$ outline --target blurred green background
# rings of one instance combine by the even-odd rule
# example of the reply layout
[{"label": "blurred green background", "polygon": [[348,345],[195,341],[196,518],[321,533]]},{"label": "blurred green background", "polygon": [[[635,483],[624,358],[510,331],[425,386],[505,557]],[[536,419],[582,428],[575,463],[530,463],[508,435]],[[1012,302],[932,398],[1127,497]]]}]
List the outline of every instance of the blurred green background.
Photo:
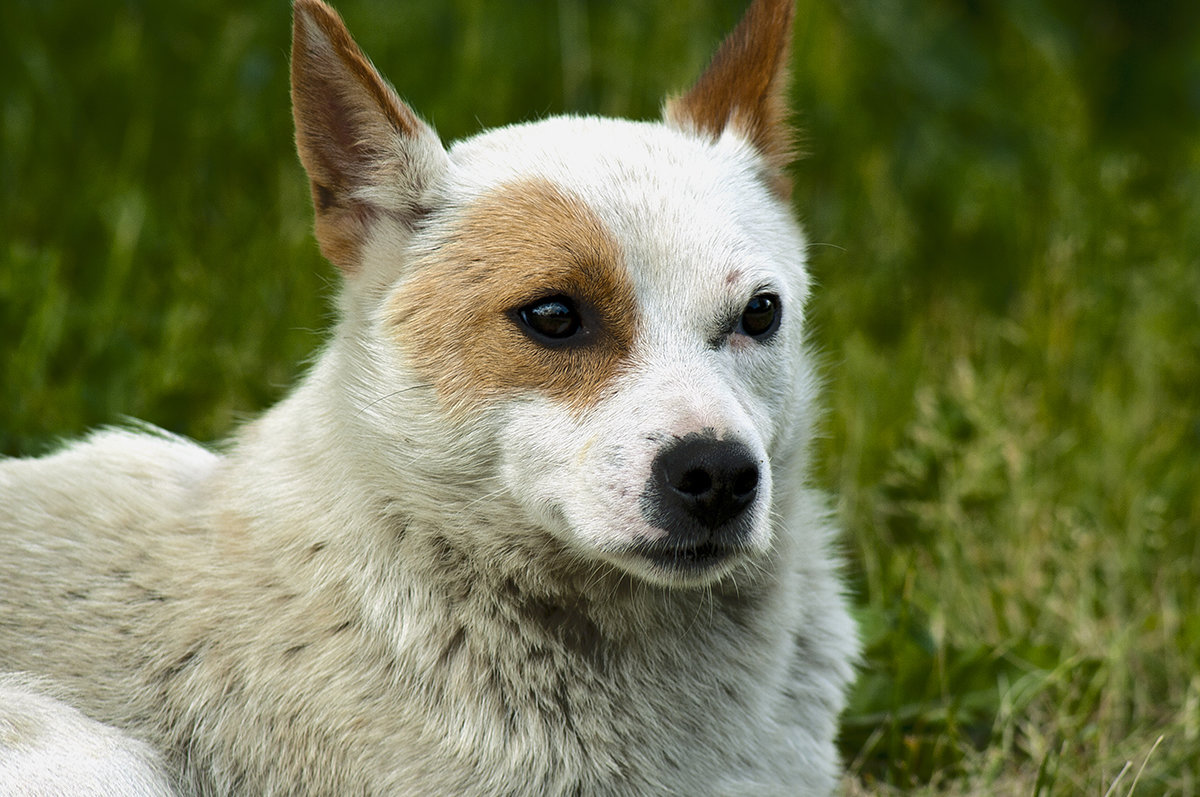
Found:
[{"label": "blurred green background", "polygon": [[[817,480],[836,494],[868,654],[843,734],[849,792],[966,794],[1200,794],[1200,117],[1200,3],[1057,0],[800,0],[794,56],[795,102],[808,156],[795,167],[795,207],[809,229],[818,291],[810,313],[828,384]],[[0,11],[0,453],[33,455],[94,426],[133,416],[211,442],[281,396],[320,343],[337,277],[314,246],[306,182],[293,153],[287,91],[288,3],[5,1]],[[360,42],[400,91],[449,141],[490,126],[567,111],[655,117],[663,94],[686,86],[742,10],[742,0],[524,0],[345,0],[338,5]]]}]

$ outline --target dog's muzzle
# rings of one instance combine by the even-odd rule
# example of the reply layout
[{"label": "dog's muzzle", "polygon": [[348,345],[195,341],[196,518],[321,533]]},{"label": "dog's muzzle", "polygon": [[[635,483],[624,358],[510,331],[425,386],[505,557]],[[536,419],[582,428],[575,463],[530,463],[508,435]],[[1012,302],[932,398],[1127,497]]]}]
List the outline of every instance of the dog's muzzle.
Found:
[{"label": "dog's muzzle", "polygon": [[752,513],[747,511],[757,498],[760,476],[758,463],[746,444],[737,441],[718,439],[715,434],[699,433],[680,438],[659,451],[652,463],[651,472],[641,503],[643,516],[650,525],[666,532],[666,537],[638,545],[639,553],[657,564],[671,569],[698,570],[717,564],[741,550],[751,529]]}]

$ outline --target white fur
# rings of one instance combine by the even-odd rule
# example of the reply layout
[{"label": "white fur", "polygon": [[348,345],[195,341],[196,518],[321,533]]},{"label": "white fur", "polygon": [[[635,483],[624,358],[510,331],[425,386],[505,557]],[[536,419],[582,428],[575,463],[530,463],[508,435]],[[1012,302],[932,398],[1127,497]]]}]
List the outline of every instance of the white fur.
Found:
[{"label": "white fur", "polygon": [[40,691],[35,679],[20,678],[14,674],[0,675],[0,793],[10,797],[163,797],[173,793],[156,752],[148,745],[107,726],[89,719],[63,702]]},{"label": "white fur", "polygon": [[[31,766],[51,783],[93,784],[111,776],[114,791],[157,794],[160,762],[182,794],[408,793],[413,794],[828,794],[838,778],[834,737],[857,646],[838,580],[833,533],[823,500],[804,483],[815,389],[801,325],[808,291],[803,236],[765,180],[759,154],[733,133],[712,141],[660,124],[566,117],[487,132],[453,147],[443,160],[416,143],[421,203],[437,212],[414,232],[385,213],[373,227],[359,272],[347,279],[338,328],[314,368],[287,399],[237,434],[220,455],[155,432],[107,431],[47,458],[0,463],[0,669],[34,672],[69,690],[73,709],[18,680],[0,681],[0,792]],[[440,246],[470,204],[511,180],[542,177],[584,201],[620,245],[642,322],[627,367],[596,403],[580,412],[534,389],[503,396],[466,415],[451,415],[409,366],[386,321],[390,297],[410,285],[407,264]],[[637,502],[662,442],[706,429],[743,442],[763,469],[746,556],[694,579],[672,576],[623,553],[626,543],[655,537]],[[736,334],[713,346],[713,322],[766,287],[783,298],[784,325],[769,347]],[[99,747],[113,754],[98,775],[72,752]],[[401,188],[366,187],[360,196],[413,198]],[[40,729],[6,745],[3,728],[22,724]]]}]

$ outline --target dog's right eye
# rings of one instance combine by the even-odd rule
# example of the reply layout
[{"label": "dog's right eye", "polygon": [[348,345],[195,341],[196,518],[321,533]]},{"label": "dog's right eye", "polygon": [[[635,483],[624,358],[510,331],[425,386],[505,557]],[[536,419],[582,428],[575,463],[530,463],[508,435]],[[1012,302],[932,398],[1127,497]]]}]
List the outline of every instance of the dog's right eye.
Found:
[{"label": "dog's right eye", "polygon": [[581,328],[581,322],[579,314],[570,298],[563,296],[555,296],[538,300],[517,310],[517,316],[521,324],[536,341],[550,345],[559,344],[578,334]]},{"label": "dog's right eye", "polygon": [[746,306],[740,319],[737,330],[759,341],[765,341],[772,337],[779,328],[781,312],[781,303],[778,295],[771,293],[760,293],[751,298]]}]

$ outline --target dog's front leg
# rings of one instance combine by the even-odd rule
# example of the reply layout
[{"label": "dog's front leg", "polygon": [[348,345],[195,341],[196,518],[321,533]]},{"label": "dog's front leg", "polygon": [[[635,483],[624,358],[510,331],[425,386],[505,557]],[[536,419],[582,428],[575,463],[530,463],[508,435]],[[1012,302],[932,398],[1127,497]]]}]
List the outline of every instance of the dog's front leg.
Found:
[{"label": "dog's front leg", "polygon": [[73,797],[168,797],[174,794],[163,769],[159,755],[146,744],[114,728],[92,720],[67,704],[53,697],[33,679],[11,674],[0,674],[0,794],[12,797],[44,797],[48,795],[69,795]]}]

